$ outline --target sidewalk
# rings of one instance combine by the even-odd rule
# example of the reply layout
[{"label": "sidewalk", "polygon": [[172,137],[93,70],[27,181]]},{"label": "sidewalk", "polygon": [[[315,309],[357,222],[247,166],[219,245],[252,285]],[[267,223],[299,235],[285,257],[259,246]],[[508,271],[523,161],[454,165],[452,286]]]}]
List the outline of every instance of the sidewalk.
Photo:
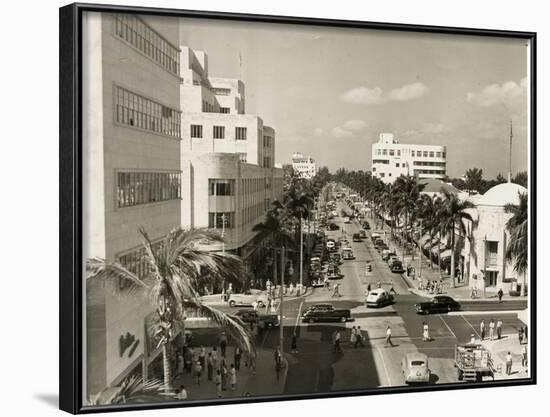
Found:
[{"label": "sidewalk", "polygon": [[[437,294],[423,290],[419,290],[420,278],[425,285],[429,281],[437,281],[442,280],[442,294],[450,296],[459,301],[491,301],[498,302],[497,288],[487,288],[485,298],[482,292],[478,292],[477,298],[471,299],[471,290],[469,286],[462,282],[456,282],[453,289],[450,275],[443,270],[439,273],[438,264],[434,262],[431,269],[429,260],[423,253],[421,263],[420,263],[418,250],[415,254],[413,261],[413,255],[403,254],[404,248],[395,240],[391,240],[389,227],[384,224],[383,230],[387,232],[388,246],[395,251],[399,259],[403,261],[403,266],[406,268],[409,264],[415,268],[415,280],[411,276],[407,276],[406,272],[402,274],[409,287],[410,292],[422,297],[430,298]],[[502,301],[513,300],[526,300],[528,297],[515,296],[511,296],[505,291]]]},{"label": "sidewalk", "polygon": [[[277,395],[283,393],[288,369],[288,361],[283,357],[283,367],[277,377],[274,364],[273,351],[266,349],[257,350],[256,369],[254,370],[249,367],[245,366],[245,361],[243,356],[240,369],[237,373],[237,384],[233,391],[229,380],[227,384],[226,390],[222,391],[222,398],[229,398],[266,395]],[[185,372],[181,375],[174,377],[173,382],[174,388],[178,389],[183,384],[188,394],[188,400],[199,400],[214,399],[218,398],[217,392],[217,388],[214,382],[207,379],[207,369],[202,371],[200,386],[197,382],[192,373]],[[226,362],[229,368],[233,361],[232,357],[228,355]],[[232,348],[228,348],[228,353],[232,352]]]},{"label": "sidewalk", "polygon": [[[526,378],[529,376],[528,367],[524,367],[521,362],[522,358],[522,350],[525,345],[524,344],[520,345],[517,334],[504,334],[500,340],[496,339],[492,341],[490,340],[484,340],[481,344],[491,352],[491,357],[493,360],[494,365],[497,370],[495,374],[495,380],[510,379]],[[508,352],[511,352],[513,361],[512,364],[512,370],[510,375],[505,375],[506,367],[505,360]],[[527,344],[528,350],[529,352],[529,348]]]}]

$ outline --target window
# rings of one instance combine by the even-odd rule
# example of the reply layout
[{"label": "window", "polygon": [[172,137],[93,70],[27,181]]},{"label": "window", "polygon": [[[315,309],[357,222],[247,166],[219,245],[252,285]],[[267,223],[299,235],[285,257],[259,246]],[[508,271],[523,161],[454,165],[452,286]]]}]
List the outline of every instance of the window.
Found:
[{"label": "window", "polygon": [[442,157],[445,158],[446,156],[446,152],[442,152]]},{"label": "window", "polygon": [[190,125],[191,134],[191,138],[202,138],[202,130],[203,126],[201,125]]},{"label": "window", "polygon": [[180,72],[180,50],[171,44],[136,15],[116,14],[115,21],[115,35],[124,40],[147,56],[160,66],[172,73],[179,76]]},{"label": "window", "polygon": [[385,177],[385,173],[380,173],[380,177],[384,178]]},{"label": "window", "polygon": [[181,199],[181,177],[179,172],[119,172],[117,176],[117,198],[118,208],[127,207],[154,202]]},{"label": "window", "polygon": [[247,163],[247,153],[241,153],[240,152],[239,157],[240,162],[245,163]]},{"label": "window", "polygon": [[415,156],[415,152],[413,149],[411,152],[411,156],[414,157]]},{"label": "window", "polygon": [[441,157],[441,152],[436,152],[436,157],[439,157],[437,158]]},{"label": "window", "polygon": [[397,156],[400,156],[401,154],[401,150],[397,150]]},{"label": "window", "polygon": [[271,141],[271,137],[269,136],[263,136],[263,146],[268,148],[272,145],[270,145]]},{"label": "window", "polygon": [[[146,256],[146,252],[145,248],[140,248],[118,257],[118,261],[122,266],[142,279],[146,277],[151,270],[150,264]],[[153,251],[157,252],[161,246],[162,241],[152,243]]]},{"label": "window", "polygon": [[397,163],[394,165],[398,168],[401,166],[399,165],[401,164]]},{"label": "window", "polygon": [[376,171],[376,167],[373,167],[372,170],[374,173]]},{"label": "window", "polygon": [[382,155],[387,155],[387,150],[385,149],[382,150]]},{"label": "window", "polygon": [[428,157],[428,151],[424,151],[423,153],[423,157]]},{"label": "window", "polygon": [[390,151],[389,149],[389,154],[390,156],[394,156],[394,151],[392,148]]},{"label": "window", "polygon": [[221,95],[226,96],[230,94],[231,93],[231,89],[225,88],[212,88],[212,92],[217,95]]},{"label": "window", "polygon": [[209,183],[210,195],[223,196],[229,196],[234,195],[234,180],[216,179],[209,179]]},{"label": "window", "polygon": [[429,157],[433,157],[432,158],[434,157],[434,152],[432,151],[429,152]]},{"label": "window", "polygon": [[247,128],[245,127],[236,127],[235,130],[235,136],[236,140],[246,140],[247,138]]},{"label": "window", "polygon": [[209,228],[221,229],[225,228],[226,229],[230,229],[235,226],[234,217],[234,212],[219,212],[215,213],[211,212],[209,214]]},{"label": "window", "polygon": [[225,127],[223,126],[213,126],[213,138],[216,139],[224,139],[225,135]]},{"label": "window", "polygon": [[117,123],[142,129],[168,136],[181,138],[181,119],[180,112],[136,94],[120,87],[116,87],[115,98],[115,113],[114,117]]},{"label": "window", "polygon": [[220,114],[221,113],[227,114],[230,113],[230,108],[226,107],[220,107],[219,110]]}]

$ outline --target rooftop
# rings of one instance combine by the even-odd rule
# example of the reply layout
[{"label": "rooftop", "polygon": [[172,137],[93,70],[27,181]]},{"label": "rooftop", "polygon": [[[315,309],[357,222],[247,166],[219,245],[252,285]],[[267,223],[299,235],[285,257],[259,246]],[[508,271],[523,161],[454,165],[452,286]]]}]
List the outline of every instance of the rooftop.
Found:
[{"label": "rooftop", "polygon": [[519,193],[526,193],[527,189],[519,184],[511,183],[504,183],[496,185],[487,191],[477,202],[477,206],[495,206],[502,207],[508,204],[519,204]]}]

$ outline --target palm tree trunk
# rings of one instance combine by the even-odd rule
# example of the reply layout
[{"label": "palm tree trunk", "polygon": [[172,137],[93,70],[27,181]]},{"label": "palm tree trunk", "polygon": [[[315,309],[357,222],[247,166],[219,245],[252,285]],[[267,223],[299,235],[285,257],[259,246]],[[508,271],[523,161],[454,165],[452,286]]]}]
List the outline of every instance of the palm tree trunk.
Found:
[{"label": "palm tree trunk", "polygon": [[438,252],[438,270],[440,278],[441,278],[441,243],[443,236],[442,232],[442,228],[441,227],[439,231]]},{"label": "palm tree trunk", "polygon": [[455,231],[454,229],[455,225],[453,221],[452,225],[451,236],[451,288],[455,288],[456,285],[455,280]]},{"label": "palm tree trunk", "polygon": [[526,271],[522,273],[523,277],[520,292],[521,296],[525,296],[526,294],[526,289],[527,277],[527,273]]},{"label": "palm tree trunk", "polygon": [[163,343],[162,347],[163,363],[164,385],[164,390],[168,393],[171,389],[171,385],[172,373],[170,361],[168,353],[168,343],[166,342],[167,343]]},{"label": "palm tree trunk", "polygon": [[277,254],[277,250],[275,247],[273,250],[273,286],[275,286],[278,280],[277,267],[277,258],[278,260]]},{"label": "palm tree trunk", "polygon": [[[433,246],[433,239],[432,230],[429,231],[430,235],[430,238],[429,243],[430,241],[428,252],[430,260],[430,270],[433,270],[433,261],[432,254],[431,250]],[[422,247],[421,250],[422,252]]]}]

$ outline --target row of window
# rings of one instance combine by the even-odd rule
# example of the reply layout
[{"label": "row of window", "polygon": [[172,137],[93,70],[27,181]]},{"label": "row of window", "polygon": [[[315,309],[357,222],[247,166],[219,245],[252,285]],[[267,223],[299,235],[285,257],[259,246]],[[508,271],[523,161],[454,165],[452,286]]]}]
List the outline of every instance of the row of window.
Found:
[{"label": "row of window", "polygon": [[415,175],[420,174],[432,174],[445,175],[445,170],[419,170],[415,169],[414,172]]},{"label": "row of window", "polygon": [[[203,138],[203,125],[190,124],[190,130],[191,138]],[[225,139],[225,126],[213,126],[213,131],[212,135],[214,139]],[[247,140],[247,127],[235,127],[235,140]]]},{"label": "row of window", "polygon": [[179,49],[175,47],[168,42],[159,34],[149,26],[145,22],[135,15],[117,14],[115,18],[115,34],[127,42],[150,58],[155,62],[170,72],[179,76],[180,72],[180,60]]},{"label": "row of window", "polygon": [[243,217],[243,221],[242,219],[243,224],[247,224],[255,221],[264,215],[266,210],[265,206],[266,204],[265,200],[260,202],[259,202],[243,209],[242,211]]},{"label": "row of window", "polygon": [[205,100],[203,100],[202,103],[202,112],[211,113],[219,113],[219,108],[215,105]]},{"label": "row of window", "polygon": [[232,196],[236,194],[235,185],[235,180],[229,179],[209,179],[209,194],[212,196]]},{"label": "row of window", "polygon": [[271,147],[272,139],[272,137],[263,135],[263,147],[267,148]]},{"label": "row of window", "polygon": [[[141,248],[118,257],[118,261],[122,266],[142,279],[146,277],[151,270],[151,266],[146,257],[146,252],[145,248]],[[156,251],[160,249],[162,241],[153,243],[153,251]]]},{"label": "row of window", "polygon": [[375,159],[371,162],[373,162],[373,164],[389,164],[389,160],[385,160]]},{"label": "row of window", "polygon": [[209,228],[222,229],[231,229],[236,226],[235,221],[235,212],[209,212]]},{"label": "row of window", "polygon": [[245,163],[247,163],[247,155],[249,154],[245,153],[239,153],[239,158],[240,162]]},{"label": "row of window", "polygon": [[135,127],[168,136],[181,138],[181,119],[180,112],[127,90],[121,87],[117,87],[115,94],[115,118],[117,123]]},{"label": "row of window", "polygon": [[[446,152],[432,151],[419,151],[411,150],[411,157],[429,157],[446,158]],[[397,149],[376,149],[375,155],[401,156],[401,150]]]},{"label": "row of window", "polygon": [[271,168],[272,166],[272,164],[271,157],[268,156],[264,156],[263,161],[263,167],[266,168]]},{"label": "row of window", "polygon": [[118,207],[127,207],[161,201],[175,200],[181,198],[181,174],[178,172],[119,172],[117,178],[117,199]]},{"label": "row of window", "polygon": [[216,95],[226,96],[230,95],[231,91],[231,89],[225,88],[211,88],[212,92]]},{"label": "row of window", "polygon": [[444,162],[433,162],[419,161],[415,161],[412,163],[416,166],[428,166],[445,167],[446,163]]}]

